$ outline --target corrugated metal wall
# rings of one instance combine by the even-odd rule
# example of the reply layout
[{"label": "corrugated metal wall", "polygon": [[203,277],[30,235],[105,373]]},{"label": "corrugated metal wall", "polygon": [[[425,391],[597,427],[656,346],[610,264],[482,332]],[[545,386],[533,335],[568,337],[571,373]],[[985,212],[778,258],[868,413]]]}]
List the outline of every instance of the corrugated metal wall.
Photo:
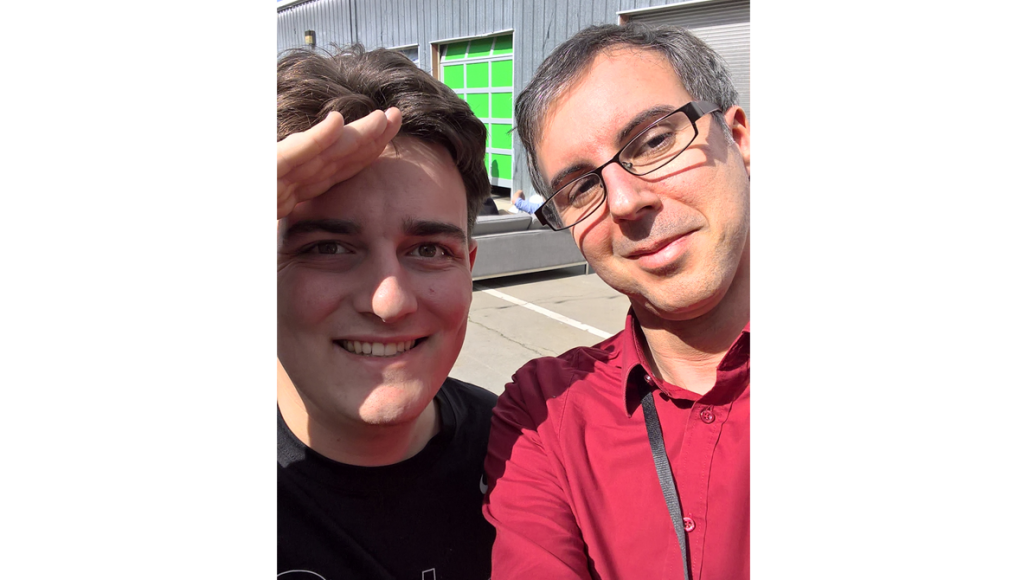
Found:
[{"label": "corrugated metal wall", "polygon": [[419,45],[420,67],[432,72],[431,44],[437,41],[466,37],[481,36],[514,28],[512,12],[513,3],[489,0],[313,0],[279,11],[277,21],[278,51],[304,46],[304,30],[315,29],[317,45],[325,47],[332,43],[347,44],[358,41],[369,48]]},{"label": "corrugated metal wall", "polygon": [[718,0],[710,2],[685,3],[675,8],[652,11],[635,14],[631,19],[655,25],[673,25],[687,28],[715,49],[726,61],[734,84],[739,94],[739,105],[751,116],[750,72],[750,0]]},{"label": "corrugated metal wall", "polygon": [[[304,30],[316,30],[317,45],[324,47],[333,42],[344,44],[359,41],[368,48],[419,45],[419,66],[433,72],[432,43],[445,40],[488,35],[499,31],[514,30],[514,95],[519,94],[540,63],[558,45],[580,30],[592,24],[617,24],[619,11],[678,4],[676,0],[312,0],[278,11],[278,50],[302,47]],[[528,195],[532,192],[523,149],[515,138],[514,155],[513,189],[524,189]]]}]

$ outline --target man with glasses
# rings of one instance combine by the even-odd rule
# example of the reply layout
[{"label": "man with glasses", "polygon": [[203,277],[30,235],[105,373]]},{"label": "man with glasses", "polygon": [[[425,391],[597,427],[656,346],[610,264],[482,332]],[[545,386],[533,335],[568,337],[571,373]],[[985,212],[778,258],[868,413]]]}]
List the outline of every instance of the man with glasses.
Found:
[{"label": "man with glasses", "polygon": [[498,532],[493,555],[493,578],[687,578],[732,580],[749,577],[749,235],[750,128],[721,57],[688,32],[676,29],[653,29],[630,25],[590,27],[560,46],[543,63],[516,103],[516,124],[527,153],[532,182],[547,200],[536,214],[552,229],[569,229],[584,256],[601,279],[630,298],[632,306],[621,333],[596,345],[528,363],[518,371],[495,407],[486,471],[491,486],[483,512]]}]

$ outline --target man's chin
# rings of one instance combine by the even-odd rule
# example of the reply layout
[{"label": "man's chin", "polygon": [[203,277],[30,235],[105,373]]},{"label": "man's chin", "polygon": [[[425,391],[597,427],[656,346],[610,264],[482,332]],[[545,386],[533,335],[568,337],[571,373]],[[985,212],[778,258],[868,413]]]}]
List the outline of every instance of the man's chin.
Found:
[{"label": "man's chin", "polygon": [[644,308],[647,312],[657,319],[675,322],[685,322],[695,320],[712,312],[715,307],[719,304],[719,300],[704,302],[679,302],[675,301],[665,302],[658,301],[654,302],[646,302]]},{"label": "man's chin", "polygon": [[680,322],[694,320],[711,312],[720,305],[726,295],[726,289],[717,287],[704,289],[697,291],[693,284],[679,284],[659,288],[654,292],[646,292],[637,296],[632,296],[631,302],[637,310],[643,310],[659,319]]}]

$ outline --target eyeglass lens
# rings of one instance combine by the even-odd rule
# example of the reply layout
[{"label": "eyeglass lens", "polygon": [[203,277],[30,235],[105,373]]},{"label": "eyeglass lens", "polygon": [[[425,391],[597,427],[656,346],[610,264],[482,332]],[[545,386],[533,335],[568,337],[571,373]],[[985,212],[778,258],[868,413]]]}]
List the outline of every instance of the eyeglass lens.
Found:
[{"label": "eyeglass lens", "polygon": [[[620,151],[618,159],[621,166],[630,173],[637,176],[645,175],[664,166],[675,158],[690,145],[696,135],[696,130],[684,112],[678,111],[648,127]],[[601,204],[605,196],[603,180],[598,173],[589,173],[568,184],[558,191],[544,208],[547,219],[555,227],[569,227],[584,219]]]}]

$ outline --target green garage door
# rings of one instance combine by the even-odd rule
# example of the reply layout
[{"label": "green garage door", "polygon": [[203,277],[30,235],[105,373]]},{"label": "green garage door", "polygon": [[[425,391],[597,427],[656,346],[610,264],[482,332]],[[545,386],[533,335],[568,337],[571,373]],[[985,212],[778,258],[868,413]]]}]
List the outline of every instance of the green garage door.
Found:
[{"label": "green garage door", "polygon": [[488,135],[486,164],[492,185],[511,187],[513,151],[511,130],[513,114],[513,65],[512,34],[499,36],[473,39],[443,45],[440,50],[440,79],[463,99],[467,101],[474,113],[486,124]]}]

